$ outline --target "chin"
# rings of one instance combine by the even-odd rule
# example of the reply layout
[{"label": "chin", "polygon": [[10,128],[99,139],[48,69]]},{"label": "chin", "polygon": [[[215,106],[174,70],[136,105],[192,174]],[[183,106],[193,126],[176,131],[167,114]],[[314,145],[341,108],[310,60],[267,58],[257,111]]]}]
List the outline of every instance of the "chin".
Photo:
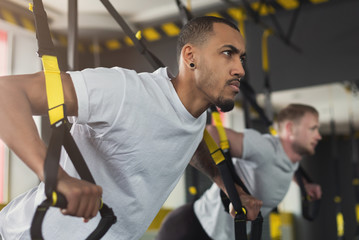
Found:
[{"label": "chin", "polygon": [[235,105],[233,100],[227,100],[223,102],[221,102],[218,104],[215,105],[220,108],[222,112],[228,112],[232,110],[233,110],[234,106]]}]

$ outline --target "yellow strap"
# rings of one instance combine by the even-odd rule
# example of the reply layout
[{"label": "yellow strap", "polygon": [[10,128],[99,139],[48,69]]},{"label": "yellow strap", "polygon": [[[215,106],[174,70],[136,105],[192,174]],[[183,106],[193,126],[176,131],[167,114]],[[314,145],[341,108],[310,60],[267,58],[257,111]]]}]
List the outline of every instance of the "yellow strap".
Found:
[{"label": "yellow strap", "polygon": [[338,212],[336,217],[337,223],[337,236],[340,237],[344,235],[344,220],[343,215],[340,211],[339,214]]},{"label": "yellow strap", "polygon": [[197,188],[194,186],[190,186],[188,189],[189,193],[192,195],[197,195]]},{"label": "yellow strap", "polygon": [[276,136],[277,135],[277,131],[276,130],[273,126],[269,126],[269,131],[272,136]]},{"label": "yellow strap", "polygon": [[268,37],[272,34],[272,30],[268,29],[267,29],[263,32],[262,39],[262,67],[264,72],[268,72],[269,71],[269,67],[268,50]]},{"label": "yellow strap", "polygon": [[225,130],[221,121],[219,112],[213,111],[212,114],[212,119],[214,120],[214,124],[217,128],[218,134],[219,132],[220,142],[220,146],[222,150],[228,150],[229,148],[229,144],[227,136]]},{"label": "yellow strap", "polygon": [[103,207],[103,203],[104,205],[103,201],[102,197],[101,199],[100,197],[100,205],[99,209],[100,211]]},{"label": "yellow strap", "polygon": [[355,205],[356,219],[357,223],[359,223],[359,204],[357,204]]},{"label": "yellow strap", "polygon": [[187,8],[190,12],[192,7],[191,4],[191,0],[187,0]]},{"label": "yellow strap", "polygon": [[213,159],[216,164],[217,165],[223,161],[225,160],[225,159],[224,155],[223,155],[221,150],[211,136],[205,128],[204,132],[204,136],[203,137],[209,150],[211,155]]},{"label": "yellow strap", "polygon": [[55,206],[57,202],[58,198],[57,199],[57,194],[54,190],[52,193],[52,206]]},{"label": "yellow strap", "polygon": [[62,83],[61,79],[60,72],[58,65],[57,56],[43,55],[41,59],[42,59],[46,83],[46,90],[48,103],[49,115],[50,123],[51,125],[59,121],[65,117],[63,108],[64,100]]},{"label": "yellow strap", "polygon": [[340,203],[341,201],[341,197],[339,196],[335,196],[334,199],[335,204],[336,203]]},{"label": "yellow strap", "polygon": [[239,8],[239,14],[238,23],[241,34],[244,40],[246,40],[245,29],[245,21],[244,21],[246,17],[245,18],[245,13],[243,9],[244,8]]}]

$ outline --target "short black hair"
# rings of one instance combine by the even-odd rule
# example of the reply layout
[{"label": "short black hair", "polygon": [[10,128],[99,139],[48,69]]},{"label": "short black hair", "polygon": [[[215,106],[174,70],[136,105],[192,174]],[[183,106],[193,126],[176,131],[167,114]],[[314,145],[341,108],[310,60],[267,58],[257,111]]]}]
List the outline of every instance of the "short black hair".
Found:
[{"label": "short black hair", "polygon": [[177,41],[177,59],[179,59],[183,46],[188,43],[197,44],[195,45],[204,43],[213,32],[213,23],[223,23],[229,26],[239,32],[240,32],[239,28],[233,23],[229,20],[212,16],[202,16],[200,17],[196,17],[191,20],[182,28]]}]

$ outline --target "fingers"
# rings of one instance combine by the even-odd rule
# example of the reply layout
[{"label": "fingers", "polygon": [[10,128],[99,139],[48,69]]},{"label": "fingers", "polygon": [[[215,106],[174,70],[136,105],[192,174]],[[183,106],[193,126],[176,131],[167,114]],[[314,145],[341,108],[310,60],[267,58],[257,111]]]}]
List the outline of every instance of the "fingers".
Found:
[{"label": "fingers", "polygon": [[235,218],[236,212],[234,208],[232,203],[230,203],[229,208],[230,215],[234,218]]},{"label": "fingers", "polygon": [[63,180],[59,181],[58,190],[64,194],[68,202],[67,208],[60,211],[64,214],[73,216],[80,217],[84,218],[84,222],[88,222],[92,218],[96,216],[99,210],[99,207],[101,204],[102,189],[101,187],[82,180],[71,178],[72,179]]},{"label": "fingers", "polygon": [[[260,200],[255,199],[255,198],[248,195],[248,198],[241,202],[246,209],[247,219],[248,220],[252,221],[256,219],[263,204],[264,203]],[[236,211],[233,206],[231,202],[229,206],[229,211],[230,215],[234,218],[236,214]]]},{"label": "fingers", "polygon": [[310,197],[311,197],[316,200],[321,198],[322,197],[322,193],[320,185],[316,184],[307,184],[306,189]]}]

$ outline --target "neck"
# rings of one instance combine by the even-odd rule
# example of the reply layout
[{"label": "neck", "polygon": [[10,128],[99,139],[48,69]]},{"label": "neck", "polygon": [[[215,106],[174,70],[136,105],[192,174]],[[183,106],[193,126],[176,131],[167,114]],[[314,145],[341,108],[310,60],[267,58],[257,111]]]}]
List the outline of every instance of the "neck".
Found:
[{"label": "neck", "polygon": [[295,152],[292,147],[290,141],[289,141],[284,138],[280,137],[280,140],[282,144],[282,146],[284,150],[288,157],[291,161],[293,163],[299,162],[302,158],[302,156]]},{"label": "neck", "polygon": [[195,81],[191,73],[181,73],[171,81],[182,103],[187,110],[193,117],[197,118],[210,107],[211,103],[203,97],[203,93],[198,90],[195,85]]}]

